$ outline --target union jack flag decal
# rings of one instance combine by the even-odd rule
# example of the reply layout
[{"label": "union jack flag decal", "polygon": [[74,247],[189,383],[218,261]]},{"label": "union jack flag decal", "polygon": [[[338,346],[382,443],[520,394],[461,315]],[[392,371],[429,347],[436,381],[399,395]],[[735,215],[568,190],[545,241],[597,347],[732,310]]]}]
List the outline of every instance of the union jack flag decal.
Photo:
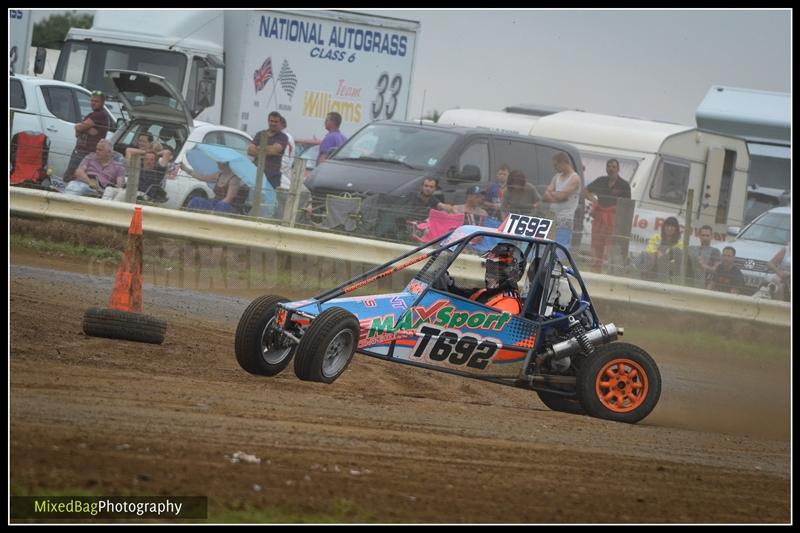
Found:
[{"label": "union jack flag decal", "polygon": [[264,62],[260,68],[255,71],[253,76],[255,87],[255,91],[257,92],[261,91],[272,77],[272,68],[271,57],[268,57]]}]

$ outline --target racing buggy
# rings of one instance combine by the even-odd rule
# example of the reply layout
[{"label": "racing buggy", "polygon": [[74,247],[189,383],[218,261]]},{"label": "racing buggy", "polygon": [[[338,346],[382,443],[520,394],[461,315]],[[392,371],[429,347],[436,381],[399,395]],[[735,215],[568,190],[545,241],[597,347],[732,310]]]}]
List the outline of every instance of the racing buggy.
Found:
[{"label": "racing buggy", "polygon": [[[624,331],[612,323],[600,323],[584,283],[567,248],[546,238],[553,224],[549,219],[511,214],[498,229],[465,225],[314,298],[293,302],[270,294],[254,300],[241,316],[235,335],[235,355],[241,367],[251,374],[274,377],[294,361],[294,372],[299,379],[332,384],[346,369],[356,352],[375,358],[535,391],[544,404],[553,410],[634,424],[650,414],[660,397],[661,375],[653,359],[641,347],[617,341]],[[489,257],[497,247],[516,250],[505,267],[514,283],[517,307],[511,311],[464,295],[449,273],[471,280],[490,279]],[[369,284],[398,276],[400,292],[360,296],[352,295]]]}]

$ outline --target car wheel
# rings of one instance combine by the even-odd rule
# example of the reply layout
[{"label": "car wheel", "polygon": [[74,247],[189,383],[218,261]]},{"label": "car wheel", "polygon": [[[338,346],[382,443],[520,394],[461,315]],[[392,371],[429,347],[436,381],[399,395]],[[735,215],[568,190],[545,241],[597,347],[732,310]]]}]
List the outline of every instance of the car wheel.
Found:
[{"label": "car wheel", "polygon": [[323,312],[315,319],[311,323],[298,345],[294,365],[294,371],[298,378],[302,380],[320,382],[330,384],[342,374],[349,364],[358,345],[360,330],[358,319],[351,313],[341,308],[332,308]]},{"label": "car wheel", "polygon": [[661,378],[659,370],[650,355],[640,348],[631,344],[615,342],[598,347],[593,355],[589,356],[579,370],[577,383],[579,400],[588,415],[599,418],[628,423],[635,423],[643,419],[652,411],[659,399],[661,390]]},{"label": "car wheel", "polygon": [[289,300],[275,295],[265,295],[256,299],[247,307],[239,321],[235,335],[235,354],[238,362],[242,369],[254,375],[275,376],[287,367],[292,358],[296,345],[287,345],[281,342],[283,337],[272,333],[272,326],[275,320],[279,304]]},{"label": "car wheel", "polygon": [[565,413],[583,415],[587,413],[576,397],[565,396],[550,392],[542,391],[536,391],[541,401],[551,410]]},{"label": "car wheel", "polygon": [[164,339],[167,325],[164,320],[144,314],[113,309],[92,307],[85,311],[82,327],[85,334],[91,336],[156,344],[161,344]]},{"label": "car wheel", "polygon": [[189,203],[194,199],[197,198],[207,199],[207,195],[201,191],[197,190],[193,190],[187,197],[183,203],[183,208],[188,208]]}]

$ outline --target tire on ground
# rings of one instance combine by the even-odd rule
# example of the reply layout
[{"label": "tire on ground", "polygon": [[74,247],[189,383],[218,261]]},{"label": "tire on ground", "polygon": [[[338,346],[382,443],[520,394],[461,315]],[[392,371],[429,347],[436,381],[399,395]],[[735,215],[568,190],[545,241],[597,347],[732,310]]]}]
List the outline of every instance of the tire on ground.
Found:
[{"label": "tire on ground", "polygon": [[268,327],[274,319],[279,304],[290,300],[276,295],[265,295],[256,299],[246,308],[239,321],[235,335],[235,356],[242,369],[254,375],[275,376],[286,368],[291,360],[294,352],[294,347],[274,349],[270,349],[270,339],[265,339]]},{"label": "tire on ground", "polygon": [[330,384],[342,374],[349,364],[358,345],[360,330],[358,319],[351,313],[341,308],[331,308],[324,311],[313,320],[299,343],[295,357],[294,370],[297,377],[302,380],[319,382]]},{"label": "tire on ground", "polygon": [[659,370],[652,357],[639,347],[628,343],[614,342],[597,348],[596,352],[584,362],[578,373],[577,387],[579,400],[588,415],[599,418],[626,423],[635,423],[643,419],[653,410],[659,399],[661,390],[661,378]]},{"label": "tire on ground", "polygon": [[541,401],[551,410],[565,413],[583,415],[587,413],[578,399],[574,396],[570,397],[561,395],[555,393],[543,391],[536,391]]},{"label": "tire on ground", "polygon": [[161,344],[164,339],[167,325],[164,320],[144,314],[105,308],[93,308],[86,309],[83,319],[83,330],[85,334],[91,336],[134,341],[156,344]]}]

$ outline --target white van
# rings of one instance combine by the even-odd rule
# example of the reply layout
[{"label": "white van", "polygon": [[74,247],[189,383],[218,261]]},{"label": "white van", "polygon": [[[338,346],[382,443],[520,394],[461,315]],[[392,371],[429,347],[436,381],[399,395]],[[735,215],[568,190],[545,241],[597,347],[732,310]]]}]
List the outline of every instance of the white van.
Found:
[{"label": "white van", "polygon": [[[695,235],[700,226],[707,224],[714,228],[714,238],[718,247],[726,240],[728,226],[742,225],[750,158],[746,142],[739,138],[682,125],[567,110],[541,116],[467,109],[445,110],[438,123],[484,128],[496,131],[513,132],[566,142],[578,148],[584,167],[585,185],[590,184],[595,179],[606,174],[606,161],[613,157],[620,162],[620,174],[630,185],[635,207],[632,223],[630,253],[636,253],[643,249],[649,237],[659,230],[666,217],[675,216],[684,225],[688,189],[694,189],[692,221],[694,232],[691,244],[700,243]],[[583,234],[590,235],[591,221],[587,217]]]}]

